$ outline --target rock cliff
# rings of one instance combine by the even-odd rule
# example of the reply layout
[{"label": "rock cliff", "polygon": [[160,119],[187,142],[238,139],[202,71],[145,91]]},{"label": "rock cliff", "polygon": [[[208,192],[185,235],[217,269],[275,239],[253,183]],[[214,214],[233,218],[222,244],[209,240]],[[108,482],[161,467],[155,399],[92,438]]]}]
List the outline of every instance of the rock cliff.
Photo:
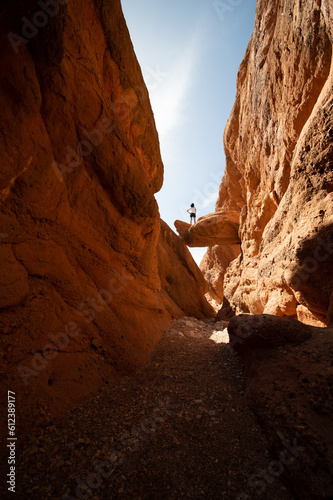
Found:
[{"label": "rock cliff", "polygon": [[[225,275],[222,259],[219,272],[224,279],[224,294],[236,313],[270,314],[295,318],[306,323],[322,326],[332,321],[332,303],[329,309],[333,285],[333,72],[332,64],[333,10],[330,0],[298,1],[258,0],[254,31],[238,73],[236,100],[224,134],[226,169],[220,188],[214,219],[223,218],[225,228],[229,217],[230,224],[238,223],[241,254],[231,264]],[[208,279],[211,265],[218,269],[220,257],[209,250],[202,267]],[[214,243],[221,245],[219,230]],[[224,246],[220,246],[219,254],[223,255]]]},{"label": "rock cliff", "polygon": [[[333,406],[331,373],[332,345],[332,328],[322,328],[333,324],[333,67],[332,63],[333,9],[331,0],[306,0],[258,0],[254,31],[238,73],[236,100],[224,134],[226,169],[220,187],[214,219],[224,218],[223,230],[217,229],[214,245],[209,249],[200,267],[209,282],[223,284],[223,303],[217,319],[230,319],[228,329],[231,347],[241,355],[245,363],[248,400],[266,436],[268,445],[279,471],[276,475],[292,486],[297,497],[307,499],[332,498],[332,433],[330,421]],[[228,216],[231,224],[237,224],[241,251],[226,269],[225,262],[229,255],[228,242],[219,241],[227,226]],[[291,449],[289,442],[296,448],[294,459],[286,464],[284,454]],[[185,242],[196,231],[187,229],[182,235]],[[259,485],[255,478],[252,484]]]},{"label": "rock cliff", "polygon": [[[1,117],[0,134],[1,163],[0,186],[1,207],[0,212],[0,284],[1,370],[2,387],[18,393],[21,422],[28,408],[36,415],[57,414],[92,395],[106,381],[132,372],[146,360],[171,317],[212,315],[213,311],[204,298],[206,284],[182,241],[162,222],[162,233],[158,207],[153,194],[162,187],[163,171],[157,132],[147,92],[122,13],[120,0],[23,1],[3,2],[0,10],[2,74],[0,96]],[[169,289],[175,265],[177,288]],[[191,302],[185,298],[189,294],[196,298]]]}]

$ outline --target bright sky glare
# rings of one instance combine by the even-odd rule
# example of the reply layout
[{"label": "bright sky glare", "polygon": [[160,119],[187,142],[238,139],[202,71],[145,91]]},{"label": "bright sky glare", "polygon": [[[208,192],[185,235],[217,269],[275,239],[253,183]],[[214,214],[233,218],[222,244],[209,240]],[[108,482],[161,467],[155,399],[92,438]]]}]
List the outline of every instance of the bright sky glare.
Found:
[{"label": "bright sky glare", "polygon": [[[243,58],[254,27],[256,0],[125,0],[121,0],[124,13],[138,60],[148,89],[158,131],[164,168],[164,183],[160,192],[155,195],[159,205],[161,216],[174,231],[174,220],[179,219],[189,222],[189,216],[186,211],[192,202],[197,206],[198,218],[214,211],[225,164],[223,145],[223,132],[235,99],[237,71]],[[199,264],[205,252],[204,248],[192,249],[191,253]]]}]

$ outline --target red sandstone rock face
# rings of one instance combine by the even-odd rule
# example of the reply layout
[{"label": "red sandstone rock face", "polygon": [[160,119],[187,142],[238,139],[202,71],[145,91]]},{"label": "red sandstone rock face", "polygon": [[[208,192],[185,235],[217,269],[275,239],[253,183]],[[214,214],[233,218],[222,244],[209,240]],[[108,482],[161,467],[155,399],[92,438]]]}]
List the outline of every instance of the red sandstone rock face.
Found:
[{"label": "red sandstone rock face", "polygon": [[[224,278],[224,293],[236,312],[264,313],[297,318],[308,323],[320,325],[327,324],[326,318],[333,286],[333,104],[332,37],[333,15],[331,1],[296,1],[258,0],[255,27],[238,75],[236,101],[225,130],[224,139],[226,158],[226,168],[216,207],[216,213],[231,214],[231,222],[237,214],[242,255],[232,263]],[[205,272],[208,278],[212,258],[207,257]],[[221,263],[221,275],[225,271]]]},{"label": "red sandstone rock face", "polygon": [[241,242],[238,235],[239,227],[239,214],[237,211],[233,214],[229,209],[226,214],[221,211],[204,216],[199,218],[196,224],[192,225],[178,220],[174,223],[179,235],[183,238],[185,243],[190,247],[204,247],[214,245],[237,245]]},{"label": "red sandstone rock face", "polygon": [[[101,2],[71,0],[25,43],[19,42],[16,35],[22,35],[22,15],[31,21],[41,8],[37,2],[15,2],[0,9],[2,75],[0,98],[1,116],[0,144],[1,154],[0,198],[0,248],[1,366],[2,383],[22,397],[21,419],[24,406],[39,414],[41,408],[56,413],[77,404],[97,390],[103,382],[133,371],[143,363],[159,338],[161,329],[173,315],[192,314],[213,314],[204,299],[204,280],[185,291],[199,296],[191,305],[184,299],[183,281],[189,288],[198,277],[195,265],[174,238],[171,255],[165,228],[160,239],[159,210],[153,194],[162,186],[163,170],[157,133],[148,96],[118,0]],[[170,298],[160,284],[172,274],[173,261],[177,266],[177,292]],[[167,254],[164,263],[157,259],[157,244]]]},{"label": "red sandstone rock face", "polygon": [[184,311],[188,311],[187,315],[202,318],[214,315],[214,311],[202,294],[209,291],[209,286],[184,243],[169,227],[165,222],[161,221],[161,236],[157,248],[159,272],[161,281],[163,298],[166,308],[173,317],[180,317],[184,316]]},{"label": "red sandstone rock face", "polygon": [[240,253],[240,245],[223,245],[225,246],[215,245],[217,246],[209,247],[200,265],[200,269],[205,273],[205,277],[215,292],[221,300],[223,300],[224,294],[224,275],[229,265]]},{"label": "red sandstone rock face", "polygon": [[210,294],[213,299],[219,303],[223,300],[223,278],[228,266],[240,253],[238,230],[239,229],[237,212],[234,213],[235,218],[230,211],[225,214],[221,212],[206,215],[206,216],[199,218],[196,224],[192,225],[177,219],[174,224],[179,235],[187,246],[192,247],[203,247],[215,244],[214,246],[210,246],[201,263],[200,267],[211,287]]}]

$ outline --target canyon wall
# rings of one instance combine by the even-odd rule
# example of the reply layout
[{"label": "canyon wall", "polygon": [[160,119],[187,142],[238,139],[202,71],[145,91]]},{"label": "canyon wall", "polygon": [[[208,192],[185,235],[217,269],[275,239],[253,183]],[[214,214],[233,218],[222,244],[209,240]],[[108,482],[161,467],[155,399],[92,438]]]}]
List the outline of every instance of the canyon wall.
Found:
[{"label": "canyon wall", "polygon": [[[206,217],[223,221],[223,228],[216,229],[216,242],[220,250],[210,250],[201,266],[209,282],[211,267],[220,268],[220,274],[224,280],[224,295],[236,313],[268,314],[296,318],[306,323],[321,326],[332,324],[333,256],[333,73],[332,65],[333,11],[331,0],[258,0],[254,31],[238,73],[236,100],[224,134],[224,144],[226,156],[226,169],[220,188],[215,214]],[[222,257],[226,243],[219,243],[220,235],[237,226],[241,252],[224,274],[225,264]]]},{"label": "canyon wall", "polygon": [[[95,393],[104,382],[132,372],[145,361],[171,318],[191,314],[200,317],[212,315],[213,311],[204,297],[207,285],[182,241],[161,221],[154,195],[162,186],[163,170],[158,137],[148,95],[123,16],[119,0],[64,0],[45,2],[15,0],[3,3],[0,11],[2,76],[0,94],[1,121],[0,130],[1,167],[0,182],[0,269],[1,387],[16,392],[23,426],[27,411],[39,418],[66,410]],[[169,289],[173,266],[177,266],[177,288]],[[162,249],[165,259],[157,258]],[[185,296],[193,297],[191,305]]]}]

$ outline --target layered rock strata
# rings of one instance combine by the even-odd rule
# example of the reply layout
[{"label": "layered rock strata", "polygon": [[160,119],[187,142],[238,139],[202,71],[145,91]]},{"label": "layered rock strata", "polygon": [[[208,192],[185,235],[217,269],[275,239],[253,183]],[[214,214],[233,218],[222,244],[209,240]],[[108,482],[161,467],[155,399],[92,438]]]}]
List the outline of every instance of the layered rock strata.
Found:
[{"label": "layered rock strata", "polygon": [[[332,321],[332,311],[327,318],[333,287],[333,87],[332,49],[333,35],[333,9],[329,0],[318,1],[258,0],[254,31],[238,73],[236,100],[224,134],[224,143],[226,155],[226,167],[217,202],[215,217],[231,215],[230,223],[234,223],[236,213],[242,254],[233,261],[225,275],[221,260],[221,274],[224,278],[224,293],[236,313],[247,312],[255,314],[265,313],[296,318],[309,324],[324,325]],[[204,272],[209,280],[209,266],[216,266],[216,252],[213,258],[210,250],[204,263]]]},{"label": "layered rock strata", "polygon": [[[145,361],[169,319],[187,314],[212,315],[212,310],[204,299],[205,283],[182,242],[171,236],[163,223],[161,236],[159,210],[153,194],[162,187],[163,171],[157,132],[147,92],[122,13],[119,0],[54,2],[48,8],[35,1],[16,1],[4,3],[0,10],[2,75],[0,97],[0,138],[1,160],[0,191],[0,282],[1,372],[2,386],[19,393],[21,409],[20,418],[24,421],[24,408],[38,415],[55,414],[75,405],[95,392],[107,380],[132,372]],[[160,274],[164,285],[173,278],[172,265],[177,267],[177,291],[162,290]],[[184,299],[185,293],[196,297],[191,304]],[[157,249],[164,250],[164,260],[158,259]]]}]

